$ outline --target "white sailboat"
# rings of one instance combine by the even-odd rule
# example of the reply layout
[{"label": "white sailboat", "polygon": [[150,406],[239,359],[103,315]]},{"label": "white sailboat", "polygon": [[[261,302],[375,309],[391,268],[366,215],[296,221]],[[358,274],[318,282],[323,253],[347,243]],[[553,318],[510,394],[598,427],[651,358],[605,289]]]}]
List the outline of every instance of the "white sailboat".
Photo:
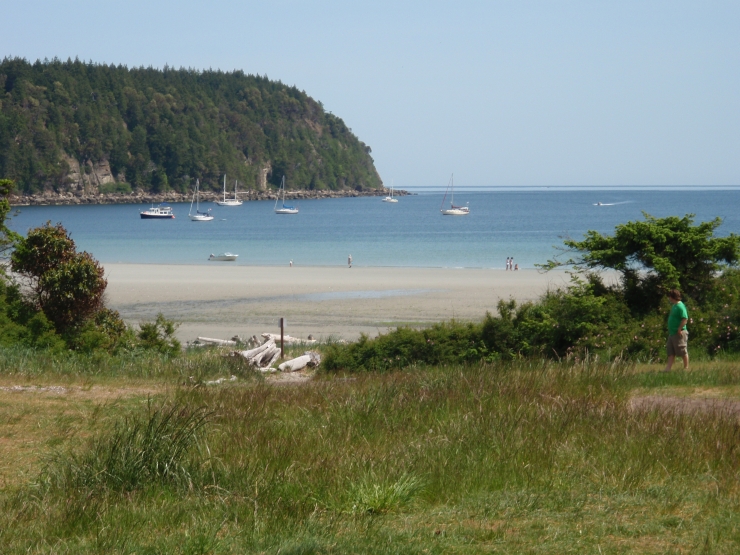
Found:
[{"label": "white sailboat", "polygon": [[237,199],[237,182],[235,179],[234,195],[234,199],[226,199],[226,175],[224,175],[223,197],[223,201],[216,201],[216,204],[220,206],[239,206],[243,204],[243,201]]},{"label": "white sailboat", "polygon": [[[285,177],[283,176],[282,178],[280,190],[278,193],[278,197],[275,204],[274,211],[277,214],[296,214],[299,212],[298,208],[291,206],[286,206],[284,201],[285,199]],[[280,200],[280,192],[282,192],[282,204],[280,209],[277,205]]]},{"label": "white sailboat", "polygon": [[398,201],[397,199],[393,197],[393,182],[392,180],[390,191],[390,196],[387,196],[381,200],[384,202],[393,203],[397,203]]},{"label": "white sailboat", "polygon": [[[443,199],[441,210],[442,215],[468,215],[470,212],[468,206],[455,206],[454,203],[454,179],[453,181],[454,173],[450,179],[447,190]],[[451,195],[451,201],[449,209],[444,209],[444,205],[448,191]]]},{"label": "white sailboat", "polygon": [[[210,221],[214,219],[214,215],[211,215],[211,210],[209,209],[205,212],[201,212],[199,209],[199,180],[196,180],[196,186],[195,190],[188,215],[191,221]],[[193,204],[194,202],[196,206],[196,210],[195,213],[192,212]]]}]

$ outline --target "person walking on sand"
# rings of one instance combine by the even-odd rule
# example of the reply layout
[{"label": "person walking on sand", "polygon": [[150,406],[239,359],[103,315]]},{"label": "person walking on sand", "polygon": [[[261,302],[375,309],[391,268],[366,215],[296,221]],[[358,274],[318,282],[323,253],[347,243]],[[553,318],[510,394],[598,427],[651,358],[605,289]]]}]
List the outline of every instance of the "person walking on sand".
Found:
[{"label": "person walking on sand", "polygon": [[353,255],[349,254],[348,259],[348,267],[351,268],[352,266],[352,256]]},{"label": "person walking on sand", "polygon": [[666,343],[667,357],[667,363],[664,372],[670,372],[676,356],[680,356],[683,361],[683,366],[686,371],[689,365],[689,357],[687,348],[688,332],[686,325],[688,320],[688,313],[684,304],[681,300],[681,294],[679,290],[674,289],[668,292],[668,297],[672,305],[668,318],[668,330],[669,336]]}]

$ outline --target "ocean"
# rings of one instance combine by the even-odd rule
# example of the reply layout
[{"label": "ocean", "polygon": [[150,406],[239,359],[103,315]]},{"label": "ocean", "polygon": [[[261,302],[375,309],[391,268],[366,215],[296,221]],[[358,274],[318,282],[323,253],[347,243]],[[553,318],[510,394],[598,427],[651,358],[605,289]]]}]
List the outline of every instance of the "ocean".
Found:
[{"label": "ocean", "polygon": [[[187,218],[189,204],[173,204],[175,220],[140,220],[139,212],[149,205],[35,206],[19,207],[9,226],[21,234],[48,221],[65,225],[80,250],[86,250],[103,263],[286,265],[345,265],[350,253],[356,266],[401,267],[503,268],[509,256],[522,268],[531,268],[558,255],[564,237],[581,238],[588,229],[610,234],[618,224],[642,218],[643,211],[657,217],[696,214],[696,222],[722,217],[724,221],[717,234],[740,233],[740,188],[619,188],[555,187],[547,188],[492,188],[484,190],[455,190],[455,204],[470,204],[469,216],[443,216],[439,213],[444,191],[436,188],[419,189],[418,194],[399,198],[398,204],[384,203],[377,197],[344,198],[298,201],[299,215],[275,215],[272,201],[246,202],[238,207],[221,207],[209,202],[200,206],[213,209],[213,222],[192,222]],[[240,255],[237,262],[208,262],[209,255],[228,251]]]}]

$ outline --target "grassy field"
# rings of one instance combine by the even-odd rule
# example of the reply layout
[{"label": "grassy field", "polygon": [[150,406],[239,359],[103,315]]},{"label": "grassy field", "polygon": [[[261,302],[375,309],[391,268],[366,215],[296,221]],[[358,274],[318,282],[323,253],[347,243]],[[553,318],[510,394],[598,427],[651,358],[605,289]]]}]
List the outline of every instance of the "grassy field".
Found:
[{"label": "grassy field", "polygon": [[[0,551],[4,553],[281,553],[732,553],[740,551],[740,362],[700,362],[688,373],[661,374],[657,365],[524,362],[463,367],[417,368],[403,372],[343,376],[318,373],[309,382],[283,383],[253,375],[211,351],[170,360],[145,358],[127,360],[55,361],[18,353],[4,353],[0,362]],[[237,380],[208,383],[235,374]]]}]

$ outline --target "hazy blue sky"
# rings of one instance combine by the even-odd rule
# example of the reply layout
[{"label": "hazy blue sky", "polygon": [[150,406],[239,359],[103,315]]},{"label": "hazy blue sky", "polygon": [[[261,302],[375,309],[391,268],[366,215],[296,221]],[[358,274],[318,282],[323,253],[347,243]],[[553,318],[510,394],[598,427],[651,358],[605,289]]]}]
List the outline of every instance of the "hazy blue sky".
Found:
[{"label": "hazy blue sky", "polygon": [[681,1],[430,1],[376,0],[371,2],[274,0],[269,2],[100,0],[40,1],[3,1],[0,53],[32,60],[57,57],[139,66],[239,69],[298,86],[339,116],[372,148],[378,171],[388,184],[392,178],[397,187],[445,185],[452,171],[459,185],[572,185],[740,184],[740,1]]}]

